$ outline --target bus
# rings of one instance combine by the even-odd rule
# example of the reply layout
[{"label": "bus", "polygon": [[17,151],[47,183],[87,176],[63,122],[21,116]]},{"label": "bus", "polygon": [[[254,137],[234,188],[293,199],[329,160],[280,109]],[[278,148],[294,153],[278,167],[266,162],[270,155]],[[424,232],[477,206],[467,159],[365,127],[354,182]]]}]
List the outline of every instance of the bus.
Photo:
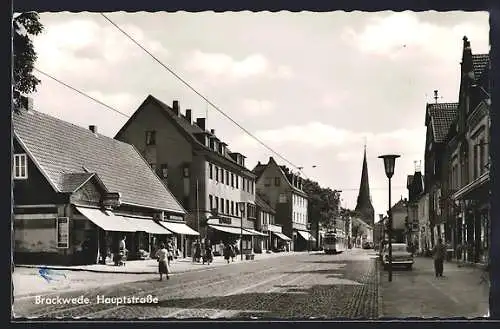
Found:
[{"label": "bus", "polygon": [[325,233],[323,240],[323,249],[326,255],[327,254],[335,254],[346,250],[345,243],[344,239],[336,233],[332,231],[329,231]]}]

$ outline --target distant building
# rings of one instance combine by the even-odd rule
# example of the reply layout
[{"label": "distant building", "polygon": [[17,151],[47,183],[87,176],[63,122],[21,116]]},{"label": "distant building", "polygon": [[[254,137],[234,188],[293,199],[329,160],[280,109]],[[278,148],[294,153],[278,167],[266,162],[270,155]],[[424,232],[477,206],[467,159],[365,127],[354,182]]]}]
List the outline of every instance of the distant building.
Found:
[{"label": "distant building", "polygon": [[406,243],[406,234],[405,236],[406,228],[406,224],[408,215],[407,210],[407,202],[408,202],[406,198],[401,197],[401,199],[395,204],[391,208],[393,224],[392,235],[394,242],[399,243]]},{"label": "distant building", "polygon": [[257,213],[257,225],[256,229],[263,232],[266,236],[260,239],[260,244],[256,246],[255,252],[263,252],[283,250],[290,251],[290,243],[291,239],[282,233],[282,225],[276,224],[275,219],[276,212],[265,199],[265,196],[261,196],[257,193],[256,197]]},{"label": "distant building", "polygon": [[184,217],[186,212],[133,146],[99,134],[95,125],[86,129],[33,110],[31,101],[27,101],[25,109],[13,113],[14,155],[14,259],[14,263],[57,264],[68,265],[102,263],[113,260],[113,255],[117,253],[119,241],[126,236],[127,259],[133,260],[143,257],[144,252],[154,252],[156,243],[173,237],[173,232],[166,228],[170,225],[185,226]]},{"label": "distant building", "polygon": [[406,229],[407,241],[412,243],[419,250],[419,214],[418,214],[420,198],[421,198],[424,192],[424,178],[421,173],[421,169],[419,164],[415,166],[415,171],[413,175],[408,175],[407,182],[407,187],[409,196],[408,199],[408,207],[407,212],[408,219]]},{"label": "distant building", "polygon": [[317,241],[312,235],[308,227],[308,196],[302,189],[302,178],[292,173],[288,172],[286,167],[278,165],[274,159],[270,157],[268,163],[264,165],[259,162],[253,171],[257,177],[256,188],[258,193],[264,196],[268,201],[270,206],[276,210],[276,223],[281,225],[285,236],[293,238],[291,247],[293,251],[307,250]]}]

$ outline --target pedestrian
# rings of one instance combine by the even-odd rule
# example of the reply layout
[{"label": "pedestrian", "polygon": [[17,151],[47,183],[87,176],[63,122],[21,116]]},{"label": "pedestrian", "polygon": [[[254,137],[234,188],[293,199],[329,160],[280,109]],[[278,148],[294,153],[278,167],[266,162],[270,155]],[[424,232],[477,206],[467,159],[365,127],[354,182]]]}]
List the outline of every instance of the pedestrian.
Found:
[{"label": "pedestrian", "polygon": [[224,255],[224,259],[228,262],[226,263],[230,263],[231,253],[231,246],[229,244],[225,244],[227,245],[224,245],[223,253]]},{"label": "pedestrian", "polygon": [[124,237],[119,241],[118,248],[117,258],[116,256],[115,258],[115,265],[119,266],[124,265],[125,265],[126,255],[127,251],[126,246],[126,236],[122,236]]},{"label": "pedestrian", "polygon": [[195,244],[194,261],[196,262],[200,262],[201,254],[201,246],[198,240]]},{"label": "pedestrian", "polygon": [[158,262],[158,266],[160,277],[160,281],[164,280],[163,279],[163,274],[165,274],[168,281],[169,279],[169,272],[168,255],[168,251],[165,247],[165,243],[161,243],[159,249],[156,253],[156,257]]},{"label": "pedestrian", "polygon": [[205,261],[209,266],[213,259],[213,252],[211,247],[209,243],[208,242],[205,246],[205,250],[203,258],[203,264],[205,264]]},{"label": "pedestrian", "polygon": [[236,255],[235,248],[233,245],[230,245],[230,253],[231,261],[234,262],[234,259]]},{"label": "pedestrian", "polygon": [[166,248],[167,250],[167,261],[169,267],[170,265],[170,264],[173,260],[173,246],[171,241],[169,241]]},{"label": "pedestrian", "polygon": [[434,264],[435,274],[436,277],[442,277],[443,275],[443,266],[444,260],[446,253],[446,247],[442,242],[442,238],[438,238],[438,243],[434,246],[433,251]]}]

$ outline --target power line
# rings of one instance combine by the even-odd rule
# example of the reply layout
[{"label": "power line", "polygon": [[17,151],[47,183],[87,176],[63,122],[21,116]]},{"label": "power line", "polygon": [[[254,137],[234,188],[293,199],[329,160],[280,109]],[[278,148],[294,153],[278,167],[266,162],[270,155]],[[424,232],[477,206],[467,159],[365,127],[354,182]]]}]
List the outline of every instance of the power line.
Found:
[{"label": "power line", "polygon": [[226,118],[259,143],[267,149],[289,164],[294,168],[298,169],[299,167],[295,165],[284,157],[279,153],[275,151],[257,137],[250,132],[237,122],[224,112],[217,106],[209,100],[176,73],[171,69],[144,47],[125,31],[121,28],[113,21],[104,14],[100,13],[105,19],[117,29],[145,52],[155,61],[163,67],[192,91],[196,94],[203,99],[216,110]]},{"label": "power line", "polygon": [[34,66],[34,70],[55,81],[76,92],[92,100],[109,109],[127,118],[130,118],[130,116],[112,107],[93,97],[71,86],[43,71],[35,67]]}]

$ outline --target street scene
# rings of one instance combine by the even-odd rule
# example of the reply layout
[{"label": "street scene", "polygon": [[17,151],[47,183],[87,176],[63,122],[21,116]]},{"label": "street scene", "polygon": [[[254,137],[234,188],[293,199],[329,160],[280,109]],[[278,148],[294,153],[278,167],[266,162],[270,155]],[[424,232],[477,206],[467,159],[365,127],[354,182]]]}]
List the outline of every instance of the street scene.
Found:
[{"label": "street scene", "polygon": [[490,126],[491,88],[488,13],[447,12],[366,13],[186,13],[14,13],[12,139],[12,319],[20,321],[28,319],[94,319],[233,320],[489,318],[490,278]]}]

